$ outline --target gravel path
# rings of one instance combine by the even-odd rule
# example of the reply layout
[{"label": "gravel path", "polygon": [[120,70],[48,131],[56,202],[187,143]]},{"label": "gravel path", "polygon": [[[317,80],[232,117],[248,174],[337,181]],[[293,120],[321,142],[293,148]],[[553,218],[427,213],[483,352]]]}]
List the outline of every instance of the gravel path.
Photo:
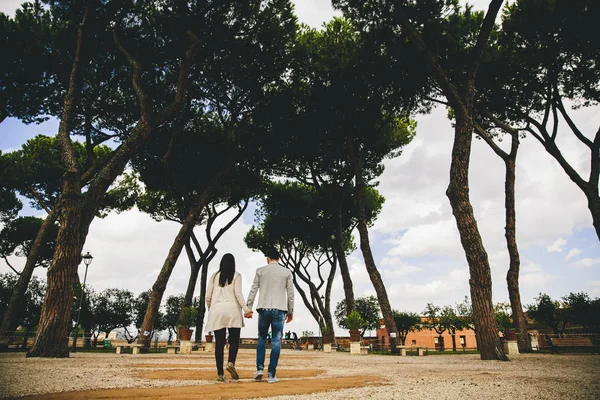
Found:
[{"label": "gravel path", "polygon": [[[280,361],[280,370],[289,369],[325,370],[322,375],[312,378],[293,379],[289,378],[280,381],[306,386],[313,379],[330,379],[333,383],[337,377],[369,375],[381,377],[381,384],[354,389],[342,389],[311,394],[275,396],[271,399],[417,399],[432,398],[436,400],[451,399],[600,399],[600,355],[566,355],[532,354],[513,356],[510,362],[480,361],[478,355],[431,355],[423,357],[404,357],[371,355],[353,356],[347,353],[294,352],[283,350]],[[190,355],[147,355],[78,353],[67,359],[25,358],[24,353],[2,353],[0,357],[0,398],[99,389],[122,388],[147,388],[215,385],[215,380],[146,379],[140,372],[149,370],[149,364],[156,364],[155,370],[183,368],[187,369],[214,370],[213,353],[197,353]],[[237,364],[239,370],[253,370],[253,351],[241,349]],[[246,397],[261,398],[261,389],[268,386],[257,385]],[[198,389],[198,398],[203,398],[202,391]],[[226,394],[228,385],[221,390]],[[268,385],[272,394],[273,385]]]}]

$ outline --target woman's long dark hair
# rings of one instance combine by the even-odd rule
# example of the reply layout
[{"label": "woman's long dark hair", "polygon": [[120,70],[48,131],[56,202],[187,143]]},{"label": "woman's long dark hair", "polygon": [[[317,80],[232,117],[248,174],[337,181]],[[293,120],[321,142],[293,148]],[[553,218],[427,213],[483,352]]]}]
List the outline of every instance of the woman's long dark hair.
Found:
[{"label": "woman's long dark hair", "polygon": [[219,286],[224,287],[224,286],[232,283],[235,271],[235,259],[233,255],[228,253],[222,257],[219,270],[220,274],[219,279]]}]

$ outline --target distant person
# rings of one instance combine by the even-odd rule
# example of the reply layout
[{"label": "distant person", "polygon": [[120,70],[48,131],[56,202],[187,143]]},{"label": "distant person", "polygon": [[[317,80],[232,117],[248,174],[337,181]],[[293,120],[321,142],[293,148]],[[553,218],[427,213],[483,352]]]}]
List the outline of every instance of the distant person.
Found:
[{"label": "distant person", "polygon": [[[257,369],[254,375],[256,382],[263,379],[267,336],[270,328],[272,333],[272,341],[268,371],[268,383],[277,383],[276,370],[280,354],[284,321],[289,323],[293,320],[294,302],[294,289],[292,275],[290,271],[278,263],[280,256],[276,249],[271,249],[265,253],[268,265],[258,268],[246,304],[248,308],[252,309],[257,292],[260,291],[257,307],[258,315],[258,341],[256,353],[256,363]],[[244,315],[251,319],[252,310]]]},{"label": "distant person", "polygon": [[290,331],[289,331],[285,333],[284,339],[288,340],[290,339],[290,335],[291,335]]},{"label": "distant person", "polygon": [[233,255],[228,253],[223,256],[220,263],[219,271],[212,275],[207,289],[206,300],[208,311],[208,317],[206,327],[206,332],[213,331],[215,338],[215,357],[219,382],[224,382],[224,349],[226,341],[226,330],[228,330],[229,338],[229,349],[228,362],[226,368],[234,380],[238,380],[239,376],[235,368],[235,364],[240,342],[240,333],[244,323],[242,316],[242,309],[244,313],[252,312],[245,304],[242,292],[242,276],[235,271],[235,259]]},{"label": "distant person", "polygon": [[298,340],[298,336],[297,336],[296,332],[292,332],[292,339],[296,341]]}]

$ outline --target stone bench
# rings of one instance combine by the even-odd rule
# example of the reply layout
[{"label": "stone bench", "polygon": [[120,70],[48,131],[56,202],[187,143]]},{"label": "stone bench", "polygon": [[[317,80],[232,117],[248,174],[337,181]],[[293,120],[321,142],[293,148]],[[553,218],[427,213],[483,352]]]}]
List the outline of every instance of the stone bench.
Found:
[{"label": "stone bench", "polygon": [[180,346],[176,345],[171,345],[167,346],[167,353],[170,354],[178,354],[180,349]]},{"label": "stone bench", "polygon": [[369,347],[364,345],[360,342],[350,342],[350,352],[351,354],[360,355],[368,354]]},{"label": "stone bench", "polygon": [[135,354],[139,354],[141,353],[141,349],[145,347],[143,344],[131,343],[133,344],[122,344],[116,345],[114,346],[116,350],[116,354],[121,354],[122,349],[126,347],[128,348],[132,347],[132,353]]},{"label": "stone bench", "polygon": [[590,338],[586,337],[570,337],[568,338],[550,338],[552,349],[552,354],[557,354],[560,347],[561,348],[578,348],[591,349],[592,355],[594,352],[598,352],[600,355],[600,346],[595,346],[592,342]]},{"label": "stone bench", "polygon": [[400,354],[400,356],[406,356],[406,347],[403,345],[399,346],[397,346],[397,348]]}]

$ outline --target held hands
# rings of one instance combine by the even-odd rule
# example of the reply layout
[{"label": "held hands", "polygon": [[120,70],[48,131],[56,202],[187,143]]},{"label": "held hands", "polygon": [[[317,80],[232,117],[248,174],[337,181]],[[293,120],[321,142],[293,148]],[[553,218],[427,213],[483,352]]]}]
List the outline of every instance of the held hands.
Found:
[{"label": "held hands", "polygon": [[[249,312],[244,313],[244,318],[251,319],[253,318],[253,311],[249,311]],[[286,323],[288,323],[292,321],[293,319],[293,314],[287,314],[286,317]]]}]

